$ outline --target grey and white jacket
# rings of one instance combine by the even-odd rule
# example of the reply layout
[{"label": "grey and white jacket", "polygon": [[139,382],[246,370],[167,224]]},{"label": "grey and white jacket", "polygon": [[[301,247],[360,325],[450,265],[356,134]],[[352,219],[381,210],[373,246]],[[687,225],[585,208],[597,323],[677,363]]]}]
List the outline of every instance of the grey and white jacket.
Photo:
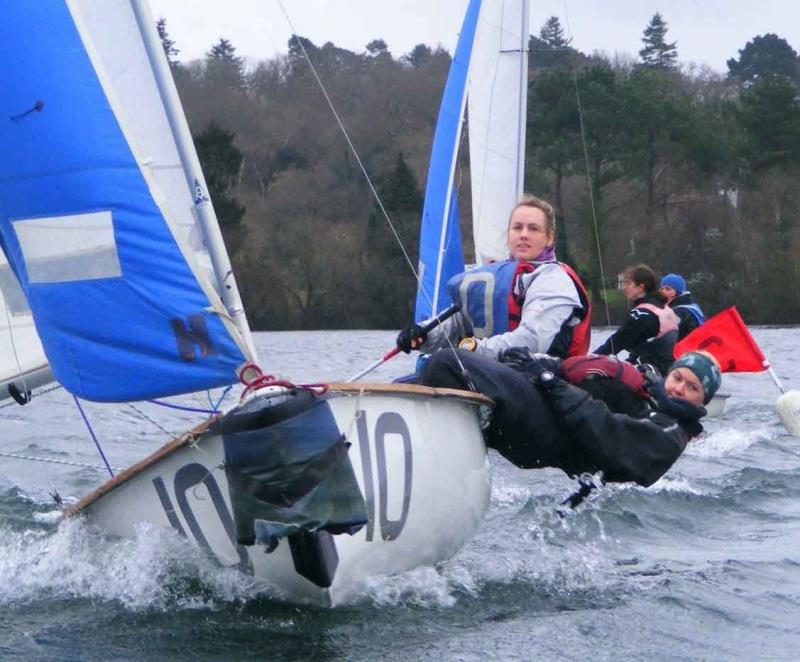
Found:
[{"label": "grey and white jacket", "polygon": [[[574,310],[582,307],[580,298],[574,282],[562,267],[556,262],[547,262],[539,265],[534,271],[520,275],[524,297],[519,326],[514,330],[484,338],[476,337],[477,343],[475,353],[495,358],[504,350],[514,347],[526,347],[533,353],[544,353],[548,351],[562,326],[572,315]],[[425,352],[457,344],[463,338],[473,336],[473,324],[463,312],[459,312],[431,331],[420,349]],[[574,324],[580,323],[576,317]]]}]

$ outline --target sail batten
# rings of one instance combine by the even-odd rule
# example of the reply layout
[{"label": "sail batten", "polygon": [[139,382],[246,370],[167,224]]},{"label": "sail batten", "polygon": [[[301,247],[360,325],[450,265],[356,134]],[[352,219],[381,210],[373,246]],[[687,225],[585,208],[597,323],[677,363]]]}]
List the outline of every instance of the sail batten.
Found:
[{"label": "sail batten", "polygon": [[[2,71],[11,72],[15,62],[24,62],[25,75],[5,75],[0,114],[15,119],[0,123],[0,151],[6,156],[0,164],[0,241],[33,312],[37,331],[54,375],[69,391],[83,398],[104,401],[136,400],[194,391],[232,383],[241,364],[251,356],[247,343],[231,322],[220,294],[227,288],[216,279],[195,213],[192,191],[182,166],[175,142],[130,0],[32,0],[7,8],[0,30],[5,48],[0,57]],[[86,249],[94,245],[96,256],[84,261]],[[47,242],[47,229],[62,240]]]}]

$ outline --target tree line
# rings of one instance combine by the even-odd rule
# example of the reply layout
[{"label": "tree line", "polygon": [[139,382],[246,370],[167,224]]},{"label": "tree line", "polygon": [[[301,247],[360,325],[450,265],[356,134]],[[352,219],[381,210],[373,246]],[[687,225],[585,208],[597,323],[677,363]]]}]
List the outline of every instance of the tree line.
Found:
[{"label": "tree line", "polygon": [[[626,307],[615,288],[617,274],[625,265],[645,261],[659,273],[681,272],[708,313],[736,303],[748,323],[800,323],[800,291],[798,213],[800,209],[800,60],[786,40],[772,33],[753,37],[728,61],[726,74],[679,63],[677,44],[668,40],[668,23],[657,13],[644,29],[638,58],[583,53],[573,47],[554,16],[530,39],[526,190],[555,202],[558,220],[557,248],[560,259],[572,263],[584,277],[594,298],[597,323],[617,322]],[[398,328],[412,320],[419,225],[431,140],[451,55],[423,44],[396,58],[379,38],[359,53],[293,36],[286,54],[247,67],[231,42],[221,38],[202,59],[184,64],[162,18],[158,25],[203,166],[252,325],[257,329]],[[465,243],[471,238],[468,159],[465,149],[457,177]],[[359,155],[354,157],[324,96],[330,98]]]}]

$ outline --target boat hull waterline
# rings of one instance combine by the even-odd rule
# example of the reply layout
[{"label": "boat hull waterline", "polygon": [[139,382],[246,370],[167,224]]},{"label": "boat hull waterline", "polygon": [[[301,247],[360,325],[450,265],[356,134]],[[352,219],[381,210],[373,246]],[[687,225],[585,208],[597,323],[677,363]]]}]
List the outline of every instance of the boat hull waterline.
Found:
[{"label": "boat hull waterline", "polygon": [[172,442],[103,485],[68,510],[67,516],[81,515],[105,532],[122,537],[134,537],[142,523],[172,528],[212,554],[222,566],[236,568],[262,581],[288,601],[335,606],[360,593],[371,578],[394,574],[450,558],[472,537],[488,506],[490,491],[488,458],[480,424],[480,409],[492,403],[482,396],[465,392],[410,385],[370,384],[337,384],[324,396],[349,447],[348,456],[367,507],[368,523],[354,535],[333,535],[323,532],[283,537],[272,552],[258,544],[246,547],[236,543],[222,435],[205,433],[210,421]]}]

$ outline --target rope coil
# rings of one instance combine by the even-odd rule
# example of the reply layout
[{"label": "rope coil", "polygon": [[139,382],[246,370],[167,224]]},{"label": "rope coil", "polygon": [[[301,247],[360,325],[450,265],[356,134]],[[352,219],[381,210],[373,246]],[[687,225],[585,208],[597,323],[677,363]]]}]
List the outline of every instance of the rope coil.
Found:
[{"label": "rope coil", "polygon": [[287,380],[278,379],[273,375],[264,373],[262,369],[257,365],[253,363],[248,363],[243,366],[239,372],[241,382],[245,387],[241,395],[240,400],[244,400],[248,393],[257,391],[261,389],[274,386],[286,388],[292,390],[305,390],[310,391],[317,395],[321,395],[329,390],[329,384],[325,383],[318,383],[296,384]]}]

